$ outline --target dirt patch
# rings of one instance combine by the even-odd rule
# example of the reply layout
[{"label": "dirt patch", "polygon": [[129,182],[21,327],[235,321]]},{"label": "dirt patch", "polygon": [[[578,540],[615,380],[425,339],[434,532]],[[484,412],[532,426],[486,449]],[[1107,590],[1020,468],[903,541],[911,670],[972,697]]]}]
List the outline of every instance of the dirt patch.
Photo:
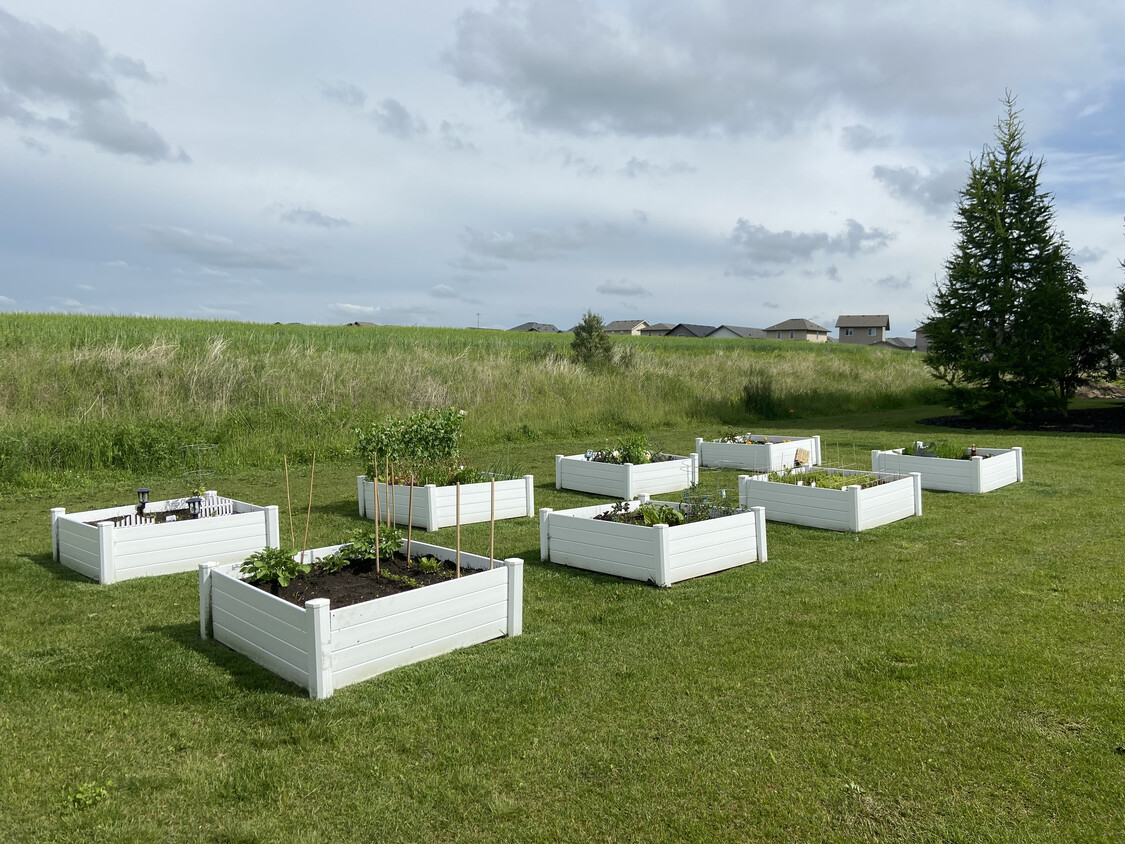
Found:
[{"label": "dirt patch", "polygon": [[[1125,404],[1114,407],[1087,408],[1071,410],[1066,416],[1059,415],[1045,418],[1036,424],[1014,426],[1005,430],[1018,430],[1063,433],[1084,433],[1125,434]],[[995,430],[995,427],[958,416],[943,416],[918,420],[920,424],[960,429],[977,430]]]},{"label": "dirt patch", "polygon": [[[355,560],[338,572],[326,573],[316,564],[309,574],[292,580],[287,587],[278,587],[276,583],[254,584],[260,588],[299,606],[314,598],[328,598],[333,608],[343,607],[457,578],[455,562],[444,562],[437,566],[422,564],[423,557],[414,557],[409,560],[399,552],[390,560],[381,560],[380,573],[376,574],[374,560]],[[478,570],[462,567],[461,576],[476,574]]]}]

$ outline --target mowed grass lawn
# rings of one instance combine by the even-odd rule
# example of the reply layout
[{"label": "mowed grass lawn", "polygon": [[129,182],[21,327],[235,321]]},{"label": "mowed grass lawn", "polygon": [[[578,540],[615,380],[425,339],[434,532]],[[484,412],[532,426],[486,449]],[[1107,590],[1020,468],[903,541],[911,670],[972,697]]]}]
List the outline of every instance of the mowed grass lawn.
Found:
[{"label": "mowed grass lawn", "polygon": [[[769,560],[664,589],[540,563],[535,519],[498,523],[497,554],[526,559],[524,636],[480,645],[382,675],[318,701],[220,645],[199,639],[197,577],[189,573],[98,587],[51,561],[48,510],[128,503],[139,481],[154,487],[153,498],[183,494],[180,478],[134,478],[47,495],[11,493],[0,501],[0,841],[338,842],[359,841],[1120,841],[1125,839],[1125,596],[1124,443],[1121,437],[937,431],[914,422],[940,408],[807,421],[776,433],[821,433],[826,458],[864,464],[870,450],[939,436],[959,443],[1024,447],[1026,482],[981,496],[924,492],[924,515],[856,536],[770,523]],[[358,525],[354,467],[342,462],[317,465],[309,544],[337,543]],[[599,440],[504,447],[472,456],[483,461],[517,463],[537,476],[536,506],[568,507],[594,499],[554,489],[553,456],[602,444]],[[282,534],[289,535],[281,467],[215,478],[221,493],[256,503],[282,505]],[[303,532],[309,466],[292,469],[298,543]],[[700,429],[657,431],[652,438],[685,454]],[[463,547],[487,553],[487,524],[463,528]],[[734,473],[705,474],[704,483],[734,489]]]}]

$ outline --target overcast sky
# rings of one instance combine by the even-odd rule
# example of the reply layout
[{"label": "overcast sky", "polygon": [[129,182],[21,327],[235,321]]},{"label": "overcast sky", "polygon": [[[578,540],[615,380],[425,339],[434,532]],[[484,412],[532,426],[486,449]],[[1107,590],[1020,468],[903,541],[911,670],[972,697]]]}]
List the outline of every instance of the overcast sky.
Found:
[{"label": "overcast sky", "polygon": [[1046,160],[1040,186],[1054,194],[1058,221],[1098,301],[1111,300],[1125,254],[1125,4],[1118,0],[927,0],[615,2],[535,0],[531,2],[319,3],[114,0],[0,0],[0,311],[157,315],[336,324],[351,321],[506,328],[531,319],[569,328],[588,307],[606,318],[762,327],[797,316],[831,327],[840,313],[890,313],[892,335],[910,335],[954,242],[950,219],[971,158],[992,140],[1006,89],[1018,95],[1030,151]]}]

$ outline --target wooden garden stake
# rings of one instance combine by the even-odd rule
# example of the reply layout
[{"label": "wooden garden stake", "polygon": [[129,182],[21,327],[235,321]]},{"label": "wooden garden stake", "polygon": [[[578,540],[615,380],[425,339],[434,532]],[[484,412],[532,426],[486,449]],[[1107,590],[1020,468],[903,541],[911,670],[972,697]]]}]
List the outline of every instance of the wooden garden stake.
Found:
[{"label": "wooden garden stake", "polygon": [[495,518],[495,477],[492,477],[491,482],[490,528],[490,570],[493,570],[494,560],[494,540]]},{"label": "wooden garden stake", "polygon": [[315,450],[312,455],[310,474],[310,484],[307,515],[306,518],[306,525],[301,554],[301,560],[304,561],[304,554],[307,547],[307,539],[311,517],[311,511],[313,491],[313,486],[315,474]]},{"label": "wooden garden stake", "polygon": [[291,535],[291,547],[295,547],[295,535],[292,515],[292,511],[290,489],[290,482],[287,461],[287,454],[283,458],[285,468],[285,472],[287,499],[287,506]]},{"label": "wooden garden stake", "polygon": [[413,483],[413,478],[411,478],[411,483],[409,489],[408,505],[407,524],[407,535],[406,556],[409,561],[410,555],[412,531],[412,507],[414,486]]},{"label": "wooden garden stake", "polygon": [[460,529],[461,525],[460,512],[460,499],[461,485],[459,481],[456,485],[456,499],[455,503],[456,519],[456,543],[455,547],[456,555],[456,575],[459,579],[461,575],[460,556]]}]

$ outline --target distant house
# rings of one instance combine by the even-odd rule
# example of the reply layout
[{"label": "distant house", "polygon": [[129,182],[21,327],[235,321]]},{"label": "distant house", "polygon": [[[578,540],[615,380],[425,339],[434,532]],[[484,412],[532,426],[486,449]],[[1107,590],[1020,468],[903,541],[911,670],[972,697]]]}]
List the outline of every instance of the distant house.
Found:
[{"label": "distant house", "polygon": [[644,320],[620,320],[610,322],[605,327],[606,334],[621,335],[637,335],[641,334],[643,330],[649,326],[648,322]]},{"label": "distant house", "polygon": [[676,325],[667,332],[665,336],[690,337],[701,338],[706,337],[711,333],[716,330],[715,326],[688,324],[681,323]]},{"label": "distant house", "polygon": [[835,325],[839,330],[839,342],[844,343],[869,345],[884,341],[889,330],[889,315],[880,314],[878,315],[842,315],[838,317]]},{"label": "distant house", "polygon": [[644,336],[665,336],[675,325],[661,322],[649,325],[645,328],[641,329],[640,334]]},{"label": "distant house", "polygon": [[366,321],[353,321],[355,322],[346,323],[344,327],[377,327],[377,324],[372,322]]},{"label": "distant house", "polygon": [[769,339],[790,340],[798,340],[810,342],[827,342],[829,329],[805,319],[790,319],[764,329]]},{"label": "distant house", "polygon": [[547,324],[532,322],[527,322],[508,330],[513,331],[534,332],[545,333],[560,333],[558,329],[552,324]]},{"label": "distant house", "polygon": [[929,351],[929,340],[926,331],[927,324],[922,324],[914,330],[915,338],[914,346],[916,351],[926,353]]},{"label": "distant house", "polygon": [[708,335],[708,338],[730,338],[753,339],[765,339],[767,335],[765,330],[741,326],[721,325]]}]

